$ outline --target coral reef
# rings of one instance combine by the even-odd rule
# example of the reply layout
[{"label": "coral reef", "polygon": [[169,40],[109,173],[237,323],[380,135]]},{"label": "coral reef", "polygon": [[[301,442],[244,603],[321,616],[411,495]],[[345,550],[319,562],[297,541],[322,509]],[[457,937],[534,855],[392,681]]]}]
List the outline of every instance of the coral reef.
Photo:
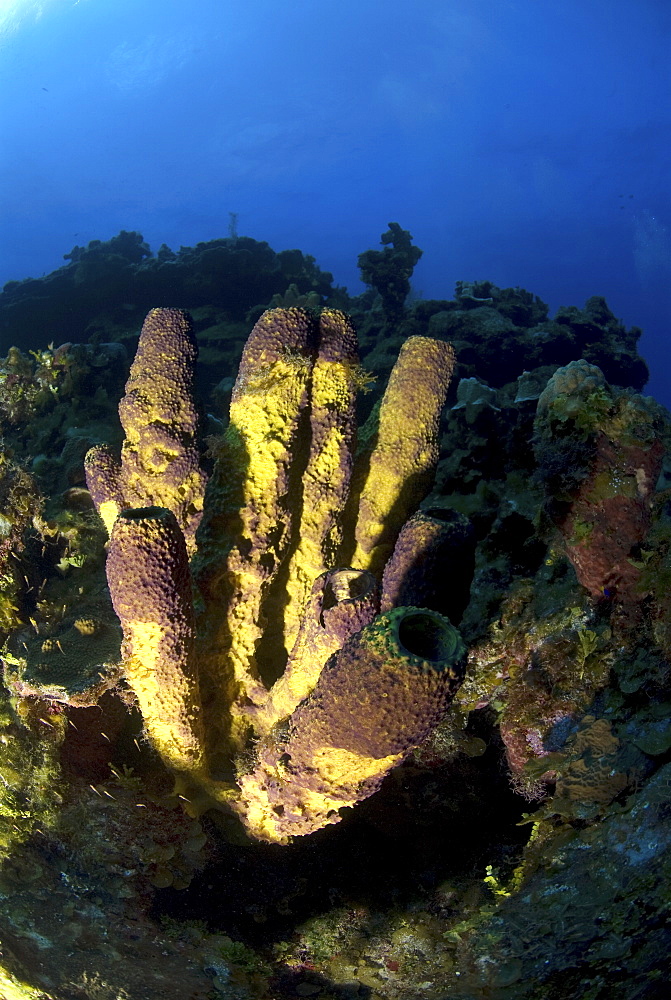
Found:
[{"label": "coral reef", "polygon": [[[355,299],[330,287],[307,257],[241,239],[233,229],[228,239],[151,257],[137,233],[80,249],[56,275],[7,289],[0,300],[3,324],[37,310],[30,334],[0,360],[3,684],[0,700],[0,995],[43,1000],[181,1000],[369,997],[374,1000],[566,999],[662,1000],[668,990],[669,762],[671,743],[671,418],[653,400],[640,396],[647,371],[635,348],[640,331],[624,329],[598,297],[550,316],[537,296],[484,281],[459,282],[453,299],[407,303],[391,329],[372,289]],[[149,317],[129,379],[127,358],[149,304],[165,306]],[[93,448],[87,471],[110,536],[84,487],[84,454]],[[447,338],[457,346],[458,363],[447,388]],[[183,495],[169,462],[195,473]],[[60,326],[67,286],[72,329]],[[173,275],[174,296],[159,287]],[[192,322],[172,305],[191,306]],[[306,311],[328,300],[320,317]]]},{"label": "coral reef", "polygon": [[[642,330],[636,327],[626,329],[611,312],[602,297],[594,296],[588,300],[583,310],[561,307],[552,318],[546,305],[536,296],[520,288],[501,289],[490,282],[458,283],[453,301],[432,300],[415,303],[402,329],[406,336],[415,331],[416,323],[431,336],[450,338],[459,359],[457,374],[460,378],[474,377],[497,389],[521,379],[538,378],[547,370],[541,389],[556,368],[581,359],[598,366],[609,383],[641,391],[648,377],[647,366],[635,349]],[[364,337],[367,324],[362,324]]]},{"label": "coral reef", "polygon": [[52,343],[44,350],[24,352],[11,346],[5,358],[0,358],[0,425],[6,440],[11,440],[13,456],[28,468],[49,499],[67,489],[84,485],[83,458],[93,444],[104,441],[116,445],[120,437],[113,420],[127,372],[127,352],[121,343],[75,344],[69,342],[56,347]]}]

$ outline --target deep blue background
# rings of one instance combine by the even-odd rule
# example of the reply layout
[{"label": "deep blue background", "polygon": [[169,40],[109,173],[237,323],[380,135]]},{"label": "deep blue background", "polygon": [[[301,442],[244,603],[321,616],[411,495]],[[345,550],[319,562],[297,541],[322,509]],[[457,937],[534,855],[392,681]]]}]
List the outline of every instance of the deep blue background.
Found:
[{"label": "deep blue background", "polygon": [[425,297],[451,297],[455,280],[487,278],[502,286],[522,285],[556,307],[603,293],[617,316],[646,330],[641,348],[653,371],[648,390],[671,407],[671,0],[166,0],[0,0],[0,282],[51,271],[73,245],[112,237],[122,228],[140,230],[155,250],[164,241],[173,248],[228,234],[229,212],[239,213],[239,233],[268,241],[276,250],[299,246],[355,294],[359,288],[356,254],[375,245],[391,219],[409,229],[424,252],[413,285]]}]

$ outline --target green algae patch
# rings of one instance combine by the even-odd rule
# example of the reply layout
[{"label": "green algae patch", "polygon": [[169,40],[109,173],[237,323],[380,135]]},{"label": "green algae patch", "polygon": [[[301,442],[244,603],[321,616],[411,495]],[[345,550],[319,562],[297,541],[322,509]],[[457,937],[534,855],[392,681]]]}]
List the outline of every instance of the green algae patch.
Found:
[{"label": "green algae patch", "polygon": [[21,707],[21,719],[14,709],[10,696],[0,685],[0,861],[9,855],[14,847],[26,840],[37,830],[52,825],[57,816],[61,802],[62,777],[60,772],[59,755],[65,728],[65,717],[61,715],[46,716],[46,706],[36,702],[24,702]]}]

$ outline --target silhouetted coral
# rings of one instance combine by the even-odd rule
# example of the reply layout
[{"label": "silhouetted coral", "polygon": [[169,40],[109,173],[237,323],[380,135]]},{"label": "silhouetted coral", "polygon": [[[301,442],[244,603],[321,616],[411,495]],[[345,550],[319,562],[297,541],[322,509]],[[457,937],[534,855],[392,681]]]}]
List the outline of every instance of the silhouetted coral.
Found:
[{"label": "silhouetted coral", "polygon": [[412,236],[407,230],[403,230],[397,222],[390,222],[388,231],[382,234],[381,241],[385,248],[383,251],[368,250],[358,256],[358,264],[363,282],[375,288],[380,295],[386,322],[390,329],[394,327],[402,317],[404,306],[410,290],[410,279],[417,263],[424,252],[412,244]]}]

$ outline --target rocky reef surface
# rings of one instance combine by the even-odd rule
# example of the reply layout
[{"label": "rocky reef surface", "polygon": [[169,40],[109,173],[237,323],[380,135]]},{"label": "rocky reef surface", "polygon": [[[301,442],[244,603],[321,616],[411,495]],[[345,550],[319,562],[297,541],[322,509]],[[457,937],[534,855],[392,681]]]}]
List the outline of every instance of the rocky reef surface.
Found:
[{"label": "rocky reef surface", "polygon": [[[623,328],[599,296],[555,315],[533,294],[480,281],[458,283],[452,299],[404,303],[417,252],[408,233],[393,223],[378,249],[359,259],[369,291],[353,299],[307,256],[236,236],[154,256],[136,232],[72,250],[66,266],[44,278],[9,284],[0,295],[0,632],[4,683],[0,691],[0,996],[9,1000],[310,997],[406,1000],[662,998],[671,946],[667,884],[671,871],[671,416],[642,391],[648,372],[636,349],[640,330]],[[135,348],[147,309],[156,323]],[[139,592],[152,613],[145,622],[132,599]],[[398,356],[420,359],[403,378]],[[158,693],[142,667],[157,664]]]}]

